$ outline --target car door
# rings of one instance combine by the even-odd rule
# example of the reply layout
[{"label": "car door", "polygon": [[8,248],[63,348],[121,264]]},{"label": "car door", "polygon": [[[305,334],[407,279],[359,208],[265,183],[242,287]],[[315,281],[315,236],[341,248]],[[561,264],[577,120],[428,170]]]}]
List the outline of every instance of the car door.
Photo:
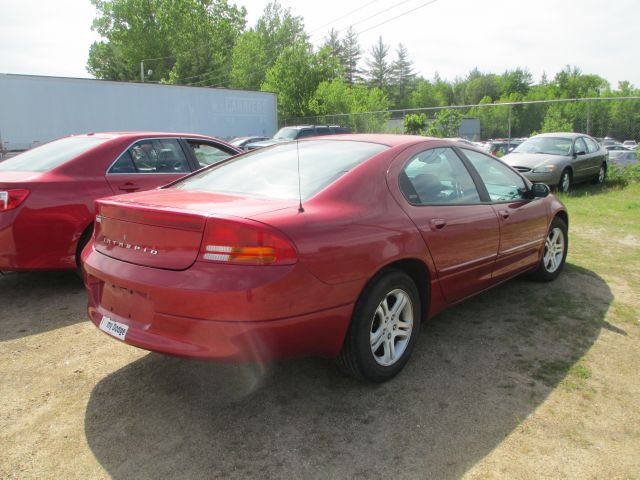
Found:
[{"label": "car door", "polygon": [[574,179],[578,180],[582,180],[594,174],[592,171],[592,159],[594,155],[588,153],[587,147],[583,137],[578,137],[574,139],[573,148],[573,155],[574,157],[572,161]]},{"label": "car door", "polygon": [[583,137],[583,138],[587,147],[587,151],[590,159],[591,176],[595,177],[598,175],[600,167],[603,163],[606,163],[607,153],[605,149],[601,147],[596,141],[589,137]]},{"label": "car door", "polygon": [[450,304],[491,286],[491,275],[499,244],[499,226],[497,217],[491,205],[483,204],[474,181],[461,159],[451,147],[414,150],[396,161],[394,169],[390,170],[391,177],[396,179],[401,197],[398,201],[420,232],[433,259],[443,295]]},{"label": "car door", "polygon": [[106,178],[113,192],[117,194],[152,189],[174,181],[191,172],[192,168],[178,138],[156,138],[154,139],[142,139],[137,141],[123,152],[107,171]]},{"label": "car door", "polygon": [[547,233],[547,212],[545,204],[540,199],[529,198],[529,188],[525,179],[512,169],[498,160],[474,150],[460,149],[477,173],[482,182],[481,188],[486,189],[490,204],[499,220],[500,228],[500,239],[498,253],[492,275],[494,282],[499,282],[516,274],[538,262]]},{"label": "car door", "polygon": [[191,155],[197,169],[218,163],[241,152],[239,150],[235,150],[224,144],[202,139],[197,139],[185,138],[184,141],[188,151]]}]

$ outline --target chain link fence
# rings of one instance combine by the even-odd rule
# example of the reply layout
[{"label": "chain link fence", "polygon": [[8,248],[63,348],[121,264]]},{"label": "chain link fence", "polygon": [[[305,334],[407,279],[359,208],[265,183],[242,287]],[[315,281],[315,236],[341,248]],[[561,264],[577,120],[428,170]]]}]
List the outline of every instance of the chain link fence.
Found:
[{"label": "chain link fence", "polygon": [[484,104],[351,113],[290,118],[283,121],[283,126],[306,124],[331,124],[351,127],[354,132],[363,133],[403,133],[403,120],[409,114],[423,114],[427,125],[431,122],[437,121],[442,112],[453,111],[460,120],[459,130],[446,136],[466,138],[473,141],[481,141],[500,138],[509,139],[527,137],[543,131],[570,131],[587,134],[600,139],[608,137],[621,141],[628,140],[640,141],[640,97],[616,97],[604,98],[590,98],[530,101],[507,103],[488,103]]}]

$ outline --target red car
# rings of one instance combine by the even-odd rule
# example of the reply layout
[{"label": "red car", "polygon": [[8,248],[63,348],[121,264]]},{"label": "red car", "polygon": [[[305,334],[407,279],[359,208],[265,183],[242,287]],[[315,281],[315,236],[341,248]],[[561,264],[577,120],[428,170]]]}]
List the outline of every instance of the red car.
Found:
[{"label": "red car", "polygon": [[43,145],[0,163],[0,270],[75,269],[79,264],[79,254],[91,236],[95,214],[95,199],[125,192],[150,189],[169,183],[193,171],[238,153],[240,150],[212,137],[197,135],[139,132],[99,133],[66,137]]},{"label": "red car", "polygon": [[108,334],[136,347],[186,357],[225,360],[261,360],[309,354],[336,357],[344,371],[371,381],[387,381],[404,366],[414,346],[421,322],[452,304],[526,271],[543,280],[553,280],[562,270],[568,246],[566,209],[544,184],[533,184],[502,162],[466,144],[422,137],[391,135],[342,135],[289,143],[254,151],[191,175],[162,189],[100,200],[93,241],[83,252],[89,316],[96,326]]}]

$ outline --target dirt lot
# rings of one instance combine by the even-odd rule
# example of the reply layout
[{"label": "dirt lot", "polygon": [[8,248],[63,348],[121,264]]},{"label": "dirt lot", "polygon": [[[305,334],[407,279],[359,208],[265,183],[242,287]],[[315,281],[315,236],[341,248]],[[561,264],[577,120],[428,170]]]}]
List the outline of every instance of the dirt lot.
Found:
[{"label": "dirt lot", "polygon": [[0,478],[391,478],[640,478],[640,328],[638,324],[640,263],[636,256],[624,257],[626,249],[638,248],[638,237],[631,233],[611,249],[612,238],[598,234],[576,206],[578,218],[571,227],[572,251],[566,271],[551,287],[519,278],[450,310],[424,326],[412,360],[401,375],[389,383],[373,387],[342,376],[328,359],[300,359],[273,365],[224,366],[183,361],[138,350],[106,337],[85,319],[83,288],[72,273],[11,274],[0,278]]}]

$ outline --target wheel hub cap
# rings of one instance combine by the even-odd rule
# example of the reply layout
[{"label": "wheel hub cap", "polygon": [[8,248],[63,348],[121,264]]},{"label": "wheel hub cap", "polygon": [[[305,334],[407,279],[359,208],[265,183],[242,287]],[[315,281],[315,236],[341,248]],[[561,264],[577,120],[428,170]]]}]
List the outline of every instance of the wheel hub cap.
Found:
[{"label": "wheel hub cap", "polygon": [[411,301],[408,294],[400,289],[395,289],[387,294],[377,307],[372,320],[370,332],[370,343],[373,356],[377,363],[384,366],[390,366],[397,362],[406,349],[413,329],[413,310]]}]

